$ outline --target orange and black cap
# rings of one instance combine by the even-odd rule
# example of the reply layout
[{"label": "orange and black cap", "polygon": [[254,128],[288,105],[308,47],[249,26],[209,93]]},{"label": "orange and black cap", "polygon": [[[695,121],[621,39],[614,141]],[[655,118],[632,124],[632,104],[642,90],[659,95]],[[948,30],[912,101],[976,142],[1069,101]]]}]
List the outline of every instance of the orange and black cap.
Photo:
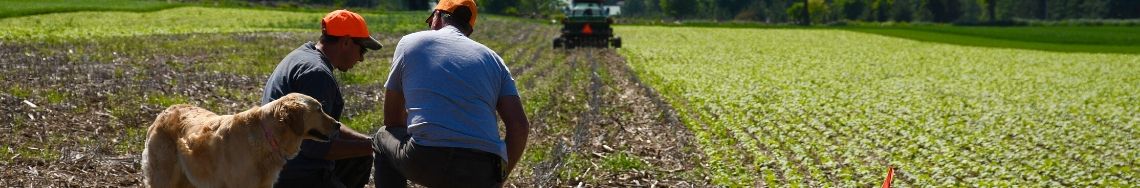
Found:
[{"label": "orange and black cap", "polygon": [[378,41],[370,36],[367,26],[362,16],[356,13],[346,10],[334,10],[321,19],[323,33],[330,36],[345,36],[358,39],[362,47],[372,50],[378,50],[383,47]]},{"label": "orange and black cap", "polygon": [[454,13],[459,7],[464,7],[470,11],[471,15],[468,21],[469,25],[474,28],[476,22],[477,10],[476,4],[474,0],[440,0],[436,6],[434,10],[441,10],[445,11],[449,13]]}]

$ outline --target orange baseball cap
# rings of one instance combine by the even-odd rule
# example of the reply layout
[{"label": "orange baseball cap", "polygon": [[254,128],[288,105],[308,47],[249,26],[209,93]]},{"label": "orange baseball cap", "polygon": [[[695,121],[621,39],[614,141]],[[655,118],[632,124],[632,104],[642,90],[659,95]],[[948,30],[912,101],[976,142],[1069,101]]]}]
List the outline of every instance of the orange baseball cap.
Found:
[{"label": "orange baseball cap", "polygon": [[344,9],[332,11],[321,20],[323,33],[332,36],[346,36],[354,38],[367,38],[367,40],[359,40],[362,46],[371,50],[378,50],[383,47],[379,42],[368,34],[369,32],[363,17],[356,13]]},{"label": "orange baseball cap", "polygon": [[435,8],[437,10],[441,10],[445,11],[449,13],[454,13],[456,9],[462,6],[466,7],[471,12],[471,16],[469,21],[469,25],[474,28],[476,21],[477,9],[476,4],[474,0],[440,0]]}]

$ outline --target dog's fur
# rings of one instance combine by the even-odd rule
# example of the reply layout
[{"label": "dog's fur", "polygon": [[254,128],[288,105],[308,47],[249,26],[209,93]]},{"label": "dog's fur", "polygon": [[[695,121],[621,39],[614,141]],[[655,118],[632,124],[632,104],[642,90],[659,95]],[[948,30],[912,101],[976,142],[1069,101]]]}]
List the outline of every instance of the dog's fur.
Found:
[{"label": "dog's fur", "polygon": [[[303,139],[326,141],[339,130],[340,123],[324,113],[318,101],[306,95],[293,93],[260,107],[256,107],[234,115],[219,115],[201,108],[184,104],[171,106],[160,114],[149,128],[142,163],[145,184],[149,187],[271,187],[287,160],[282,157],[292,158],[298,154]],[[267,129],[272,136],[270,139],[275,139],[279,147],[276,152],[265,134]]]}]

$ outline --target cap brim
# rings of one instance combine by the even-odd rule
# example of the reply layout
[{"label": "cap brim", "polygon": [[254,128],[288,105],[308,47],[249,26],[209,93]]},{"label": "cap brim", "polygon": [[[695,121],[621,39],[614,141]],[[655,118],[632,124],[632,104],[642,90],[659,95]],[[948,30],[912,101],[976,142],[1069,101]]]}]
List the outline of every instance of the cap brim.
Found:
[{"label": "cap brim", "polygon": [[371,50],[377,50],[382,49],[383,45],[379,43],[379,41],[375,39],[370,36],[366,39],[363,38],[357,39],[364,48]]}]

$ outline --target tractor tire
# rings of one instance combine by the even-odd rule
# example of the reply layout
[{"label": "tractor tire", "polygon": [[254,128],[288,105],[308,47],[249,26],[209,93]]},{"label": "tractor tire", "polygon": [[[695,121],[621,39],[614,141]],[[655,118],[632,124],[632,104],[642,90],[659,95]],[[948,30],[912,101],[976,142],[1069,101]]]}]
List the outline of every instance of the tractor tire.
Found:
[{"label": "tractor tire", "polygon": [[564,46],[565,40],[561,38],[557,38],[553,40],[553,48],[563,48]]},{"label": "tractor tire", "polygon": [[622,44],[621,39],[620,37],[615,37],[610,40],[610,42],[612,47],[615,48],[621,48]]}]

